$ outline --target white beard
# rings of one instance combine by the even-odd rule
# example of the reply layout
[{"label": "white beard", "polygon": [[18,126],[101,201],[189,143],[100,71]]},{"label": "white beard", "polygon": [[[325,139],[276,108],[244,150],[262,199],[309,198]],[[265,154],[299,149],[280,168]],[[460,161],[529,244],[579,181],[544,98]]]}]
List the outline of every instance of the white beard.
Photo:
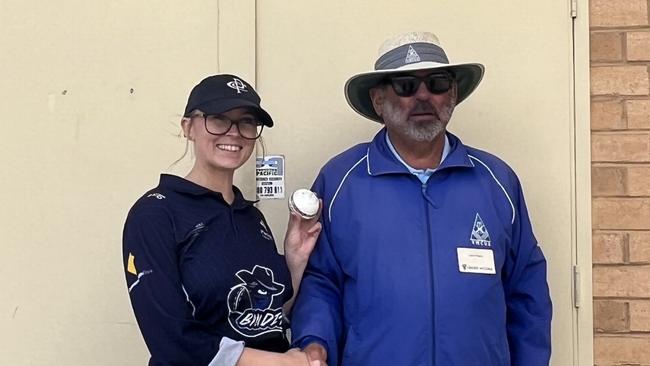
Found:
[{"label": "white beard", "polygon": [[408,116],[410,111],[400,109],[393,103],[386,101],[382,106],[382,115],[385,125],[398,131],[402,134],[418,142],[431,142],[439,135],[444,132],[453,112],[455,103],[451,102],[447,105],[438,110],[433,111],[435,120],[430,123],[416,124],[408,121]]}]

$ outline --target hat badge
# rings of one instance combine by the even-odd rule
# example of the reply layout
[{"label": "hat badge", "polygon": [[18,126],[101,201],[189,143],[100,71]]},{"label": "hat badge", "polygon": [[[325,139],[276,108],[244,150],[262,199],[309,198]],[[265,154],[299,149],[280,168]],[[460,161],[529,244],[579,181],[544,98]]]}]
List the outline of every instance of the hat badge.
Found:
[{"label": "hat badge", "polygon": [[227,86],[237,91],[238,95],[239,94],[243,91],[244,92],[249,92],[246,88],[246,84],[244,84],[241,80],[237,78],[233,78],[233,81],[227,82]]},{"label": "hat badge", "polygon": [[420,56],[419,55],[411,45],[410,44],[407,53],[407,55],[405,59],[405,63],[410,64],[408,63],[420,62],[421,60]]}]

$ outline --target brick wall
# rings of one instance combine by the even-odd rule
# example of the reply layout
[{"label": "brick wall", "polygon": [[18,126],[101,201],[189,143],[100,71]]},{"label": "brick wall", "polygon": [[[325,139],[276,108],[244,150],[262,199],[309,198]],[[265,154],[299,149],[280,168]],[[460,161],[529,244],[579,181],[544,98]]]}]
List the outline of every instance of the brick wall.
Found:
[{"label": "brick wall", "polygon": [[620,365],[650,365],[650,82],[649,78],[650,54],[649,0],[590,0],[591,73],[592,184],[594,332],[594,361],[597,366]]}]

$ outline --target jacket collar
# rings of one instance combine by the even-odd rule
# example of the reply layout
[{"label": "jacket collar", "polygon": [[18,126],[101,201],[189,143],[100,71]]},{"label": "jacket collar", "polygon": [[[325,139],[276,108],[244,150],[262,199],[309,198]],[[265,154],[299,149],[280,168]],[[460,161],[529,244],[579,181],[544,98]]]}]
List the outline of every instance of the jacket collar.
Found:
[{"label": "jacket collar", "polygon": [[[386,142],[386,129],[384,126],[375,136],[369,145],[367,155],[367,168],[368,172],[371,176],[386,174],[404,173],[411,174],[406,166],[399,161],[390,150]],[[470,159],[466,148],[458,137],[446,131],[450,146],[450,150],[448,155],[437,170],[437,171],[449,168],[474,167]]]},{"label": "jacket collar", "polygon": [[[214,191],[178,176],[169,174],[161,174],[160,176],[159,187],[181,194],[193,196],[202,196],[204,195],[213,196],[219,199],[219,201],[227,205],[227,203],[223,198],[222,193]],[[251,201],[244,198],[242,193],[237,187],[233,185],[233,190],[235,195],[234,200],[231,206],[236,209],[251,206],[258,201]]]}]

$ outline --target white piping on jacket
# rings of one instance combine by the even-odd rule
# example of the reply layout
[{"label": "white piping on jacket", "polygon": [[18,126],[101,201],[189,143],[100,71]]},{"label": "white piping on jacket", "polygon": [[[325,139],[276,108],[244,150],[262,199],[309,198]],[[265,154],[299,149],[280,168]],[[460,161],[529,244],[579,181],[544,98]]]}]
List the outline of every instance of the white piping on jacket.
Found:
[{"label": "white piping on jacket", "polygon": [[496,177],[490,168],[482,161],[476,157],[468,154],[469,158],[477,161],[485,167],[504,193],[510,204],[512,211],[512,215],[511,224],[514,224],[515,216],[515,210],[514,205],[512,201],[504,187],[501,183]]},{"label": "white piping on jacket", "polygon": [[153,272],[152,270],[146,270],[141,272],[137,275],[137,279],[128,289],[129,294],[140,282],[140,279],[144,276],[149,274]]},{"label": "white piping on jacket", "polygon": [[[353,165],[346,173],[340,183],[333,197],[329,207],[328,210],[328,218],[331,223],[331,211],[338,194],[343,184],[352,170],[362,162],[363,160],[368,158],[367,154],[364,156]],[[368,165],[368,172],[370,175],[369,167]]]},{"label": "white piping on jacket", "polygon": [[184,286],[185,285],[182,285],[182,289],[186,297],[186,301],[191,305],[192,309],[192,316],[195,317],[196,308],[192,301],[191,301],[187,292]]}]

